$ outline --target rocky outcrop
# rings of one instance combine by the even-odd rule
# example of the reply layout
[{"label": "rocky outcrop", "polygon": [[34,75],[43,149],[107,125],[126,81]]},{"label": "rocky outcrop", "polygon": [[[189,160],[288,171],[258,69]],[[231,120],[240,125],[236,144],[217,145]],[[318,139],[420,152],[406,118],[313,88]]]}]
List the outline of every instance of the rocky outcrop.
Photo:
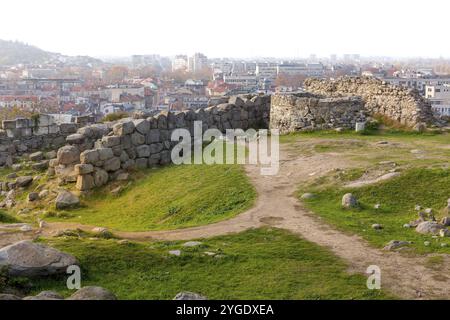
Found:
[{"label": "rocky outcrop", "polygon": [[34,243],[30,241],[21,241],[0,249],[0,267],[6,267],[8,272],[12,276],[22,276],[26,277],[39,276],[44,276],[62,273],[66,272],[68,266],[78,264],[76,258],[68,254],[59,251],[53,248],[40,244]]},{"label": "rocky outcrop", "polygon": [[371,115],[380,115],[388,118],[406,126],[413,127],[420,123],[433,124],[439,123],[434,116],[430,105],[417,91],[396,86],[391,85],[381,80],[375,78],[361,77],[342,77],[335,80],[307,79],[304,84],[307,91],[316,94],[322,95],[328,97],[360,97],[363,101],[365,110]]}]

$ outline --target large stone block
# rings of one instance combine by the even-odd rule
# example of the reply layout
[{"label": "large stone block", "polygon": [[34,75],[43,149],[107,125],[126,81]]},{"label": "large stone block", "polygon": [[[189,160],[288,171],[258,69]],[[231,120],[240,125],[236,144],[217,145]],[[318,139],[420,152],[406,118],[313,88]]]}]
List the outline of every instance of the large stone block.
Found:
[{"label": "large stone block", "polygon": [[57,157],[59,165],[60,164],[67,165],[69,164],[78,163],[80,159],[80,152],[78,148],[74,146],[64,146],[59,149],[57,153]]},{"label": "large stone block", "polygon": [[104,164],[103,169],[106,171],[111,172],[119,170],[121,167],[121,162],[119,157],[114,157],[105,161]]},{"label": "large stone block", "polygon": [[136,146],[144,144],[146,139],[144,135],[137,132],[136,132],[131,135],[131,140],[132,144]]},{"label": "large stone block", "polygon": [[94,180],[93,176],[89,174],[85,174],[87,175],[78,175],[76,185],[77,190],[84,191],[90,190],[94,188],[95,187]]},{"label": "large stone block", "polygon": [[98,148],[96,149],[99,155],[99,160],[102,161],[104,161],[113,158],[114,156],[113,150],[110,148]]},{"label": "large stone block", "polygon": [[100,160],[98,150],[94,149],[95,150],[89,150],[83,151],[80,155],[80,159],[81,163],[86,164],[93,164]]},{"label": "large stone block", "polygon": [[137,119],[139,120],[134,120],[134,123],[136,131],[143,135],[146,135],[150,129],[150,123],[145,119]]},{"label": "large stone block", "polygon": [[[160,134],[162,130],[158,129],[151,129],[147,135],[146,139],[146,143],[148,144],[157,143],[161,141],[160,138]],[[167,131],[166,129],[165,131]]]},{"label": "large stone block", "polygon": [[113,130],[114,134],[118,136],[122,136],[133,133],[133,132],[135,128],[133,121],[129,120],[125,120],[123,121],[118,123],[113,126]]},{"label": "large stone block", "polygon": [[149,157],[150,155],[150,146],[148,145],[141,145],[137,147],[136,148],[137,157],[140,158]]}]

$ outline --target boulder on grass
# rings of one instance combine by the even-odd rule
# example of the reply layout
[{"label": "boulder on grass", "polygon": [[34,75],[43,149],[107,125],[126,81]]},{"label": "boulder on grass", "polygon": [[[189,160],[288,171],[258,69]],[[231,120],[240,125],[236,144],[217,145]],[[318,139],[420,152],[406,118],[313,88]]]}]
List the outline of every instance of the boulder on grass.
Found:
[{"label": "boulder on grass", "polygon": [[444,226],[436,222],[432,221],[426,221],[421,223],[416,227],[416,231],[419,233],[424,234],[429,234],[438,235],[440,231],[441,230],[445,228]]},{"label": "boulder on grass", "polygon": [[89,286],[88,287],[84,287],[75,292],[73,295],[68,298],[68,300],[117,300],[117,298],[114,294],[107,290],[101,287]]},{"label": "boulder on grass", "polygon": [[76,258],[53,248],[40,244],[34,243],[30,241],[21,241],[0,249],[0,267],[6,267],[8,272],[12,276],[30,277],[35,276],[44,276],[65,273],[69,266],[78,264]]},{"label": "boulder on grass", "polygon": [[73,208],[78,206],[80,202],[79,198],[75,195],[68,191],[64,190],[59,193],[55,201],[56,207],[56,209],[62,210],[65,209]]},{"label": "boulder on grass", "polygon": [[175,296],[173,300],[207,300],[207,297],[201,295],[196,293],[190,292],[180,292]]},{"label": "boulder on grass", "polygon": [[351,208],[355,208],[358,206],[358,202],[355,196],[351,193],[348,193],[344,195],[342,199],[342,207],[349,209]]}]

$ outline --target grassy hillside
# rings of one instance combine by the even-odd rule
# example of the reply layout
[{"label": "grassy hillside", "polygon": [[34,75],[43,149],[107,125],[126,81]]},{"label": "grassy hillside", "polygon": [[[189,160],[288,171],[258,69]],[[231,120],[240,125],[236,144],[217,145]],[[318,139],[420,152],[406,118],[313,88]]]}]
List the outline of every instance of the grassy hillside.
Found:
[{"label": "grassy hillside", "polygon": [[[124,231],[139,231],[181,228],[211,223],[229,218],[251,207],[256,196],[256,192],[246,176],[243,167],[236,165],[182,165],[180,166],[169,166],[137,173],[134,181],[117,196],[111,194],[108,188],[98,191],[93,195],[83,199],[85,206],[79,209],[60,214],[64,217],[63,221],[79,222],[85,224],[107,227]],[[61,220],[61,218],[53,217],[50,221]]]},{"label": "grassy hillside", "polygon": [[[412,228],[404,228],[403,225],[419,218],[414,206],[418,204],[425,208],[433,208],[438,219],[445,214],[441,211],[445,206],[450,195],[450,169],[437,169],[415,168],[405,172],[399,177],[385,182],[358,188],[346,188],[335,186],[318,189],[304,187],[299,195],[307,189],[317,195],[314,199],[302,200],[306,203],[307,207],[322,217],[328,222],[338,227],[342,230],[352,232],[360,235],[376,246],[383,247],[391,240],[413,241],[411,247],[417,252],[429,252],[450,253],[450,238],[433,238],[429,235],[421,235]],[[360,203],[360,208],[349,210],[341,208],[341,197],[348,192],[353,193],[358,199]],[[382,224],[384,228],[380,230],[371,229],[371,224]],[[374,209],[374,204],[381,204],[381,209]],[[431,246],[424,246],[425,241],[431,242]],[[448,247],[441,247],[441,243],[446,243]]]},{"label": "grassy hillside", "polygon": [[[121,244],[114,240],[99,240],[95,241],[74,239],[49,240],[50,244],[76,256],[80,261],[82,268],[82,286],[99,285],[107,288],[116,294],[121,299],[172,299],[179,291],[192,291],[205,295],[210,299],[373,299],[390,298],[384,292],[366,289],[366,278],[358,275],[350,275],[346,272],[347,266],[327,250],[299,238],[285,231],[270,229],[259,229],[237,234],[204,240],[201,246],[189,248],[185,247],[179,242],[158,242],[142,244],[135,243]],[[46,289],[56,290],[68,295],[64,279],[34,280],[33,292]],[[178,249],[182,251],[181,256],[172,256],[167,252]]]}]

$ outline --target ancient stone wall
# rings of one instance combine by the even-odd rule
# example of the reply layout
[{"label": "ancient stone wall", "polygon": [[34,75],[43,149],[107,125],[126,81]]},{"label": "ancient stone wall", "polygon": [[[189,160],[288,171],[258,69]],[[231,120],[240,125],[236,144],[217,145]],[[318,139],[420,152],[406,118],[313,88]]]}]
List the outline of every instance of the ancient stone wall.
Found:
[{"label": "ancient stone wall", "polygon": [[417,91],[388,84],[381,80],[375,78],[361,77],[342,77],[335,80],[307,79],[305,82],[305,89],[309,92],[330,97],[357,96],[362,98],[366,111],[371,115],[379,115],[384,116],[401,124],[412,127],[421,123],[425,123],[430,125],[439,123],[431,111],[431,106]]},{"label": "ancient stone wall", "polygon": [[279,129],[281,134],[298,131],[338,128],[354,128],[357,122],[364,122],[366,118],[364,108],[364,104],[360,97],[347,97],[325,98],[321,97],[323,96],[306,93],[300,94],[280,94],[272,96],[270,116],[270,128],[275,129]]},{"label": "ancient stone wall", "polygon": [[57,149],[65,144],[68,136],[76,132],[78,128],[86,125],[93,120],[89,117],[76,117],[74,123],[70,123],[56,124],[52,116],[43,114],[34,119],[20,118],[13,120],[6,120],[2,121],[0,131],[0,167],[5,166],[11,166],[16,156],[20,156],[26,153],[42,150],[48,150]]},{"label": "ancient stone wall", "polygon": [[[174,129],[185,128],[193,134],[194,121],[202,121],[203,130],[215,128],[223,132],[227,129],[239,128],[245,130],[249,128],[268,128],[269,124],[270,104],[270,96],[244,95],[227,98],[228,102],[195,111],[189,110],[174,113],[170,112],[163,112],[145,119],[123,119],[114,124],[103,125],[101,129],[99,125],[79,129],[77,133],[67,137],[68,144],[58,150],[57,158],[49,162],[50,170],[54,170],[57,175],[72,174],[76,176],[76,186],[78,190],[84,191],[104,185],[109,181],[117,179],[128,170],[136,168],[144,168],[171,163],[171,150],[176,143],[171,141],[171,135]],[[94,146],[90,147],[95,139]]]}]

